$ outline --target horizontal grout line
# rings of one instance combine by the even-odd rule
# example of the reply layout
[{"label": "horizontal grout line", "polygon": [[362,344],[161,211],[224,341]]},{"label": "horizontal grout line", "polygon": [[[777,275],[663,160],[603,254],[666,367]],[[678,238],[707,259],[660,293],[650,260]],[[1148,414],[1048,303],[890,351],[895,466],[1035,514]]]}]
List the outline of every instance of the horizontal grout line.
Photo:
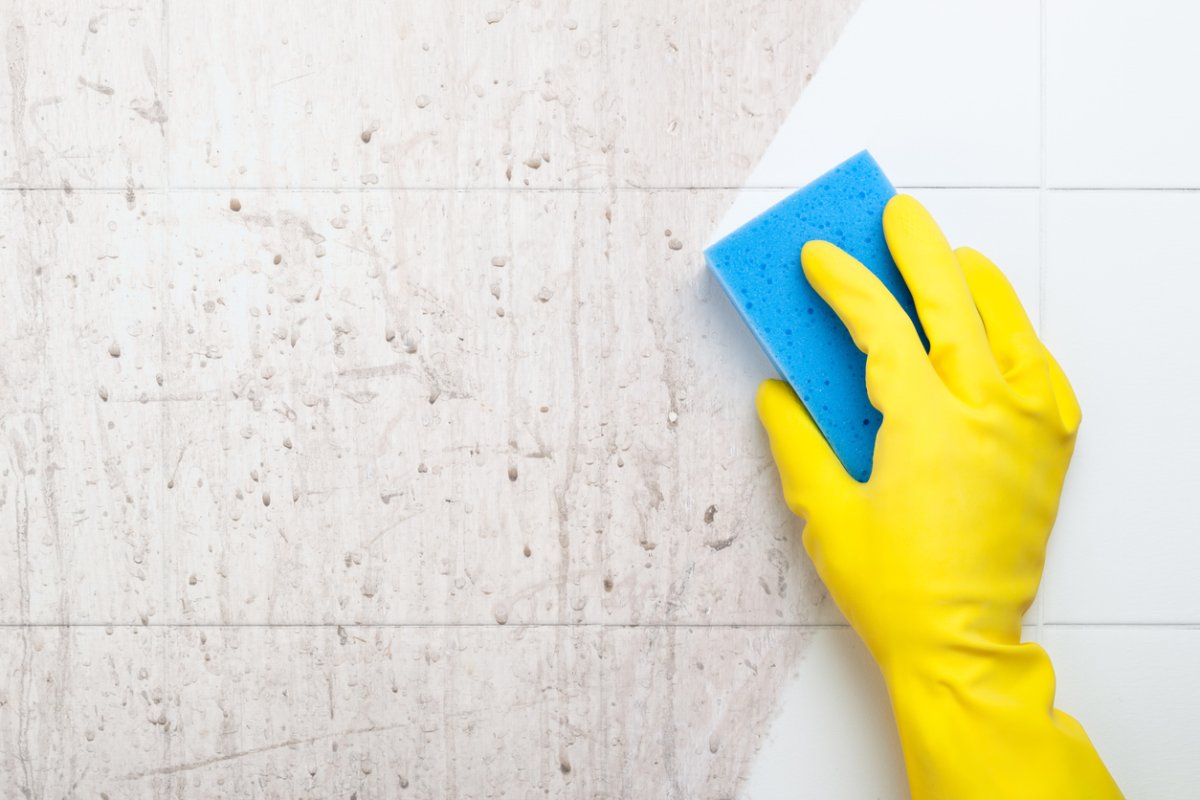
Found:
[{"label": "horizontal grout line", "polygon": [[[699,186],[519,187],[429,186],[394,187],[262,186],[173,186],[169,187],[137,186],[132,190],[149,194],[254,192],[351,194],[356,193],[524,193],[596,194],[608,192],[626,192],[630,193],[728,191],[743,190],[755,192],[793,191],[803,187],[792,185],[770,186],[740,186],[709,185]],[[1049,192],[1154,193],[1199,193],[1200,187],[1138,186],[1049,186],[1044,189]],[[1037,191],[1043,188],[1035,185],[920,185],[907,184],[896,186],[901,191],[951,190],[964,191]],[[2,186],[0,193],[46,192],[63,193],[69,191],[63,186]],[[70,193],[126,194],[131,187],[85,187],[71,186]]]},{"label": "horizontal grout line", "polygon": [[1200,622],[1044,622],[1043,627],[1048,628],[1148,628],[1190,630],[1200,631]]},{"label": "horizontal grout line", "polygon": [[209,629],[213,628],[250,629],[276,628],[283,629],[405,629],[508,628],[530,629],[535,628],[567,628],[646,629],[686,628],[759,629],[849,629],[846,623],[687,623],[680,622],[630,623],[524,623],[510,622],[503,625],[495,622],[407,623],[246,623],[208,623],[196,622],[174,623],[112,623],[94,622],[68,623],[0,623],[0,629],[72,629]]},{"label": "horizontal grout line", "polygon": [[[0,623],[0,629],[14,630],[33,629],[283,629],[335,630],[340,629],[445,629],[508,628],[531,629],[537,628],[622,629],[717,629],[848,630],[850,626],[845,623],[707,623],[703,622],[601,623],[508,623],[503,625],[493,622],[402,623],[361,623],[349,622],[309,623],[255,623],[251,622],[223,623],[184,622],[180,623],[139,623],[67,622],[63,623]],[[1123,629],[1136,628],[1200,631],[1200,623],[1165,622],[1045,622],[1043,628]],[[1034,623],[1027,623],[1022,627],[1033,627]]]}]

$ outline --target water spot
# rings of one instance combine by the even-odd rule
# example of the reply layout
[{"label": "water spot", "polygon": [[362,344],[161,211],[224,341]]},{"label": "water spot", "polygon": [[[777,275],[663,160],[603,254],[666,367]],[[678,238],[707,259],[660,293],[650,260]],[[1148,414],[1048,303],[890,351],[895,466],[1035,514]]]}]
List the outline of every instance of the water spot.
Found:
[{"label": "water spot", "polygon": [[682,249],[682,242],[678,239],[673,238],[669,241],[668,245],[671,250],[677,251]]},{"label": "water spot", "polygon": [[364,130],[361,134],[361,139],[363,143],[370,143],[372,136],[372,130]]},{"label": "water spot", "polygon": [[518,477],[518,472],[517,468],[514,464],[513,466],[509,466],[507,473],[508,477],[511,482],[515,482]]},{"label": "water spot", "polygon": [[560,766],[560,770],[564,775],[571,773],[572,767],[565,749],[560,751],[559,756]]},{"label": "water spot", "polygon": [[667,417],[669,424],[673,425],[677,422],[678,418],[678,414],[673,410],[668,413]]},{"label": "water spot", "polygon": [[121,348],[119,343],[115,340],[110,343],[108,350],[109,355],[114,358],[119,358],[121,355]]},{"label": "water spot", "polygon": [[509,611],[507,605],[502,602],[498,602],[493,608],[494,617],[498,625],[505,625],[508,620]]},{"label": "water spot", "polygon": [[496,24],[502,20],[504,15],[502,11],[497,10],[493,10],[485,13],[485,21],[490,25]]},{"label": "water spot", "polygon": [[242,207],[239,199],[235,198],[231,198],[229,202],[229,207],[231,211],[236,212],[240,212]]},{"label": "water spot", "polygon": [[263,505],[269,507],[271,503],[271,497],[269,491],[263,491],[262,496],[262,501]]},{"label": "water spot", "polygon": [[672,237],[672,230],[668,228],[664,230],[664,236],[668,238]]},{"label": "water spot", "polygon": [[539,168],[542,164],[542,159],[537,157],[533,157],[523,162],[525,166],[535,170]]},{"label": "water spot", "polygon": [[707,524],[712,524],[714,520],[717,509],[715,505],[710,505],[706,510],[704,516],[704,522]]},{"label": "water spot", "polygon": [[530,545],[526,544],[523,549],[523,555],[527,558],[531,557],[531,550]]},{"label": "water spot", "polygon": [[105,386],[98,386],[98,393],[102,401],[107,402],[109,398],[109,392]]},{"label": "water spot", "polygon": [[553,297],[553,291],[543,285],[534,299],[542,303],[546,303]]},{"label": "water spot", "polygon": [[612,577],[606,576],[603,580],[603,587],[606,592],[611,592],[614,585]]},{"label": "water spot", "polygon": [[507,258],[504,256],[493,256],[491,260],[491,265],[495,267],[504,267],[507,262]]},{"label": "water spot", "polygon": [[415,99],[415,103],[418,108],[426,108],[431,102],[430,98],[426,95],[422,94],[423,95],[418,95]]}]

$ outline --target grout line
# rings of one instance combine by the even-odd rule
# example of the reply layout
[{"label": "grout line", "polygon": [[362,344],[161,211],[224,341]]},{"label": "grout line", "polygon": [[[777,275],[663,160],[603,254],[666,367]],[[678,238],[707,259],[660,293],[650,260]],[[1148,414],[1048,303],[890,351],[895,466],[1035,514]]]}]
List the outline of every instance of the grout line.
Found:
[{"label": "grout line", "polygon": [[538,628],[655,629],[753,629],[850,630],[848,623],[707,623],[703,622],[607,623],[591,622],[569,623],[552,622],[538,623],[520,623],[510,622],[502,625],[492,621],[482,622],[366,623],[344,622],[290,623],[219,622],[147,623],[106,623],[102,622],[64,623],[0,623],[0,629],[52,629],[67,628],[122,629],[211,629],[216,628],[245,629],[266,628],[291,629],[383,629],[387,628],[408,629],[504,628],[521,630]]},{"label": "grout line", "polygon": [[[108,629],[287,629],[310,630],[427,629],[516,629],[520,630],[565,628],[572,629],[627,630],[639,629],[656,630],[674,629],[779,630],[819,631],[824,630],[851,630],[847,623],[704,623],[670,622],[648,623],[509,623],[502,625],[492,622],[382,623],[246,623],[195,622],[177,623],[110,623],[94,622],[68,623],[0,623],[0,630]],[[1038,622],[1021,627],[1114,629],[1135,628],[1200,631],[1200,622]]]},{"label": "grout line", "polygon": [[[270,192],[282,194],[323,193],[343,194],[416,193],[571,194],[685,192],[725,192],[732,191],[765,192],[794,191],[804,187],[795,185],[777,186],[727,186],[719,185],[560,187],[464,187],[433,185],[421,187],[399,187],[259,186],[163,186],[136,186],[135,191],[164,195],[175,192],[196,193],[241,192]],[[908,184],[895,186],[900,191],[986,191],[1058,193],[1168,193],[1191,194],[1200,193],[1200,186],[1049,186],[1043,185],[924,185]],[[1,186],[0,193],[65,192],[63,186]],[[125,194],[129,187],[87,187],[71,186],[72,193]]]},{"label": "grout line", "polygon": [[[1046,0],[1040,0],[1039,5],[1039,185],[1037,195],[1038,252],[1037,259],[1038,291],[1037,330],[1040,339],[1044,337],[1044,324],[1046,288],[1046,230],[1047,138],[1047,13]],[[1040,642],[1044,641],[1046,593],[1042,591],[1043,586],[1039,585],[1040,600],[1037,604],[1036,639]]]}]

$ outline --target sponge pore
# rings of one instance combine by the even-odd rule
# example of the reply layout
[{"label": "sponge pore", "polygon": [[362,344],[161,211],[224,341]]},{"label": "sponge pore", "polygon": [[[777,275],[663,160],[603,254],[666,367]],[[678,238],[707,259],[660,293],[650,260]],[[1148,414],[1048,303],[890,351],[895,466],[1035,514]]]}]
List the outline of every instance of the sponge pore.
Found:
[{"label": "sponge pore", "polygon": [[865,383],[866,356],[857,348],[840,319],[806,281],[800,263],[801,248],[810,240],[827,240],[853,255],[881,280],[903,308],[924,340],[911,295],[887,248],[882,225],[883,209],[896,192],[869,152],[863,151],[764,212],[706,250],[708,264],[734,305],[782,377],[793,387],[850,475],[862,482],[871,474],[875,439],[883,417],[868,400]]}]

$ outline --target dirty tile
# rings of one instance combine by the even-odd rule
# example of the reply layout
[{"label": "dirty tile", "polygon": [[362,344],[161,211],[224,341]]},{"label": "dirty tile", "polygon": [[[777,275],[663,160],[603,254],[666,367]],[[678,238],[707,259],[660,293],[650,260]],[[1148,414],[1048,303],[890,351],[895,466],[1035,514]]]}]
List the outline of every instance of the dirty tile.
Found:
[{"label": "dirty tile", "polygon": [[603,184],[607,171],[605,47],[607,31],[601,5],[587,2],[485,5],[465,0],[433,4],[374,4],[349,7],[331,0],[307,4],[304,14],[280,15],[268,3],[223,1],[173,4],[170,31],[174,117],[169,131],[171,184],[206,187],[571,187]]},{"label": "dirty tile", "polygon": [[1047,169],[1050,186],[1099,187],[1200,187],[1200,157],[1195,144],[1200,135],[1200,107],[1187,100],[1190,80],[1200,69],[1200,54],[1194,46],[1194,34],[1200,24],[1200,6],[1168,0],[1149,0],[1135,4],[1111,0],[1058,0],[1046,4]]},{"label": "dirty tile", "polygon": [[596,457],[605,411],[596,348],[605,341],[598,313],[606,282],[606,199],[595,193],[240,192],[238,213],[230,210],[226,193],[194,192],[175,199],[171,254],[177,273],[163,310],[165,393],[170,398],[161,435],[171,474],[164,477],[172,538],[167,592],[176,618],[196,622],[574,622],[598,619],[602,581],[598,540],[604,487],[581,474]]},{"label": "dirty tile", "polygon": [[593,628],[181,628],[90,628],[0,630],[0,692],[16,710],[0,720],[0,776],[6,785],[28,789],[31,796],[159,797],[165,795],[297,797],[319,796],[525,798],[530,790],[562,797],[595,797],[603,788],[600,631]]},{"label": "dirty tile", "polygon": [[192,629],[171,632],[168,659],[178,667],[171,691],[177,733],[158,773],[140,776],[134,784],[149,789],[157,783],[209,793],[247,794],[265,778],[280,795],[399,796],[402,790],[418,797],[524,797],[530,790],[566,797],[590,797],[599,785],[600,641],[597,629],[453,628]]},{"label": "dirty tile", "polygon": [[1194,309],[1200,253],[1190,230],[1200,211],[1200,195],[1172,192],[1052,192],[1049,197],[1043,329],[1045,340],[1066,370],[1082,403],[1084,418],[1048,558],[1044,595],[1046,622],[1200,622],[1200,598],[1194,590],[1194,577],[1200,569],[1200,542],[1192,498],[1200,471],[1193,455],[1200,447],[1200,423],[1185,409],[1200,387],[1200,365],[1193,350],[1200,328]]},{"label": "dirty tile", "polygon": [[1040,7],[1037,0],[997,3],[984,0],[950,3],[939,0],[914,0],[902,3],[866,2],[856,13],[746,180],[748,186],[801,186],[861,149],[869,148],[895,183],[912,186],[1038,186],[1040,177]]},{"label": "dirty tile", "polygon": [[702,250],[706,234],[725,205],[723,192],[673,191],[621,197],[613,210],[613,251],[622,253],[605,290],[604,329],[616,332],[602,358],[610,382],[605,399],[607,456],[594,467],[597,482],[606,487],[604,535],[605,620],[619,623],[766,624],[840,621],[799,542],[802,523],[790,514],[782,500],[777,473],[753,406],[759,382],[776,374],[705,265]]},{"label": "dirty tile", "polygon": [[129,794],[129,785],[118,776],[131,771],[151,769],[161,765],[171,739],[165,720],[175,714],[167,687],[169,671],[164,661],[165,631],[137,626],[71,628],[71,627],[0,628],[0,700],[5,710],[0,716],[0,783],[15,797],[99,797],[105,789],[111,797],[154,797],[151,791]]},{"label": "dirty tile", "polygon": [[813,642],[814,631],[783,627],[653,627],[615,627],[605,630],[605,705],[608,722],[605,744],[609,797],[724,798],[744,795],[746,777],[767,731],[781,688],[803,660]]},{"label": "dirty tile", "polygon": [[139,0],[109,5],[53,2],[49,0],[19,0],[5,5],[5,34],[0,40],[0,57],[8,66],[4,90],[0,92],[0,115],[8,128],[0,155],[2,186],[48,188],[72,187],[81,189],[160,186],[165,176],[165,136],[171,107],[166,88],[169,68],[163,46],[165,7],[163,0]]},{"label": "dirty tile", "polygon": [[743,5],[715,0],[659,0],[653,3],[624,0],[605,4],[608,21],[606,42],[609,80],[598,100],[610,125],[612,180],[617,187],[740,187],[860,3],[855,0],[818,0],[800,3],[773,3],[756,5],[752,13]]},{"label": "dirty tile", "polygon": [[1200,766],[1195,757],[1197,722],[1200,718],[1200,690],[1194,677],[1200,672],[1200,630],[1193,627],[1153,626],[1046,626],[1045,646],[1053,660],[1057,677],[1057,705],[1080,721],[1124,793],[1129,797],[1168,797],[1200,784]]},{"label": "dirty tile", "polygon": [[823,0],[817,3],[785,4],[752,14],[719,3],[619,4],[489,7],[463,1],[424,7],[386,6],[312,9],[325,23],[316,27],[270,14],[262,3],[204,3],[172,7],[171,23],[173,124],[169,127],[171,184],[212,187],[463,187],[736,186],[751,167],[852,12],[854,2]]},{"label": "dirty tile", "polygon": [[19,570],[18,593],[0,602],[0,613],[10,617],[18,601],[24,622],[132,622],[148,619],[161,610],[160,443],[156,434],[159,409],[147,402],[158,372],[157,311],[163,246],[161,197],[146,192],[37,190],[2,194],[8,210],[0,224],[0,237],[15,269],[5,276],[4,304],[13,311],[4,321],[5,350],[15,356],[3,366],[8,462],[4,491],[14,504],[16,535],[3,537],[19,549],[9,568]]}]

